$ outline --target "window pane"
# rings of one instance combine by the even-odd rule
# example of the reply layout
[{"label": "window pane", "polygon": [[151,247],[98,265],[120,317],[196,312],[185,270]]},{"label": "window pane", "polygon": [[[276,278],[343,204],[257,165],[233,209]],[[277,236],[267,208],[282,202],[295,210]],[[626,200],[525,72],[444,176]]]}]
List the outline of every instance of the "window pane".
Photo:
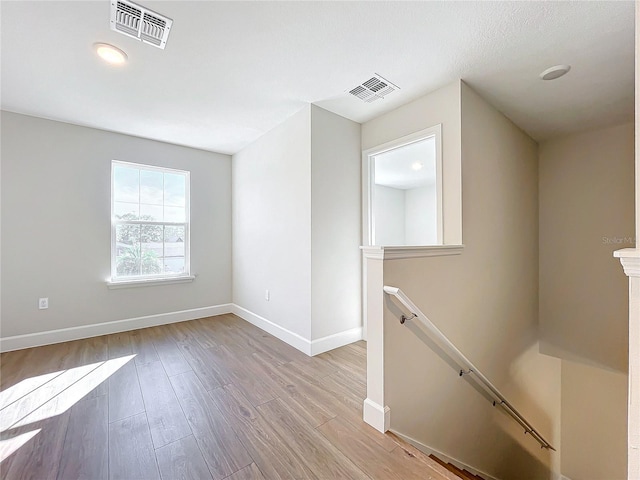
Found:
[{"label": "window pane", "polygon": [[133,202],[137,203],[139,200],[139,170],[135,168],[131,168],[123,166],[117,165],[114,167],[113,192],[115,201],[128,202]]},{"label": "window pane", "polygon": [[164,204],[171,206],[185,206],[186,186],[186,175],[169,173],[164,173]]},{"label": "window pane", "polygon": [[163,205],[163,173],[158,171],[140,170],[140,202],[143,203],[153,205]]},{"label": "window pane", "polygon": [[162,256],[162,245],[163,237],[162,226],[152,225],[140,225],[140,235],[141,243],[145,244],[150,243],[157,243],[160,247],[159,256]]},{"label": "window pane", "polygon": [[116,243],[118,247],[122,244],[123,247],[128,246],[136,245],[140,243],[140,225],[133,225],[125,224],[123,225],[116,225]]},{"label": "window pane", "polygon": [[185,269],[185,257],[164,257],[164,272],[168,274],[177,274],[184,273]]},{"label": "window pane", "polygon": [[147,221],[163,221],[163,210],[162,206],[151,205],[141,204],[140,207],[140,219]]},{"label": "window pane", "polygon": [[114,202],[114,214],[116,219],[123,220],[137,220],[139,215],[139,207],[137,203]]},{"label": "window pane", "polygon": [[137,225],[116,225],[116,268],[117,276],[131,276],[140,274],[140,227]]},{"label": "window pane", "polygon": [[162,243],[142,243],[141,250],[141,266],[143,275],[153,275],[162,273],[162,259],[161,255],[162,247]]},{"label": "window pane", "polygon": [[181,257],[185,256],[185,227],[167,226],[166,225],[165,230],[164,257]]},{"label": "window pane", "polygon": [[186,222],[185,213],[185,207],[170,207],[164,206],[164,222]]}]

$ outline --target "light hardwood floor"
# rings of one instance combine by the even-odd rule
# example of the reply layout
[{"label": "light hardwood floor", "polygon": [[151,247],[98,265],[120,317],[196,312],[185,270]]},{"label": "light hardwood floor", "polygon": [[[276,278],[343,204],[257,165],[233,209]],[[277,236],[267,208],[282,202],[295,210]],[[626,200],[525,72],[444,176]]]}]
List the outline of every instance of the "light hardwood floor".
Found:
[{"label": "light hardwood floor", "polygon": [[363,341],[311,358],[232,314],[1,354],[0,422],[2,434],[0,474],[3,479],[220,479],[237,480],[260,479],[448,479],[456,478],[418,452],[390,435],[381,435],[362,421],[362,403],[366,393],[366,349]]}]

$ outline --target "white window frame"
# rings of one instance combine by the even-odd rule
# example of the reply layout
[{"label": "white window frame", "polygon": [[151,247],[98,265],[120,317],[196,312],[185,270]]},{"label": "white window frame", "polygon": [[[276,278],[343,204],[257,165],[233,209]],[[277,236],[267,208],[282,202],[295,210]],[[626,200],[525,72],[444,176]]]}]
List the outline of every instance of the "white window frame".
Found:
[{"label": "white window frame", "polygon": [[[112,160],[111,167],[111,276],[107,283],[110,288],[120,288],[130,286],[141,286],[161,284],[190,282],[196,278],[191,274],[190,257],[190,175],[189,171],[131,162]],[[114,171],[116,166],[123,166],[140,170],[155,171],[165,173],[174,173],[186,176],[185,195],[185,222],[167,222],[135,220],[116,220],[114,210],[115,203],[114,192]],[[159,274],[118,277],[116,261],[117,253],[116,227],[123,224],[130,225],[175,226],[183,226],[185,230],[184,244],[185,248],[185,271],[177,274],[171,274],[163,273]],[[164,253],[164,241],[163,243],[163,255]]]},{"label": "white window frame", "polygon": [[442,125],[438,124],[429,128],[421,130],[363,151],[362,156],[363,163],[362,186],[363,197],[362,202],[363,210],[362,214],[363,228],[363,246],[375,246],[375,219],[373,214],[375,174],[374,161],[375,156],[404,146],[431,138],[435,138],[436,150],[436,187],[437,209],[437,244],[428,246],[440,246],[444,244],[443,189],[442,142]]}]

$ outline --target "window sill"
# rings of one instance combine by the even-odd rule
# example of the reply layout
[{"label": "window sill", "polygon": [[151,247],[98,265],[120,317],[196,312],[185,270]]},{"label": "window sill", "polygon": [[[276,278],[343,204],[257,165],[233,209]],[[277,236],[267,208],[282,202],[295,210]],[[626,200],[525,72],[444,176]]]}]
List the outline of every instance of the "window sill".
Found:
[{"label": "window sill", "polygon": [[174,284],[185,283],[189,283],[195,280],[195,275],[188,276],[183,276],[166,278],[133,280],[109,281],[106,282],[109,289],[117,289],[139,287]]},{"label": "window sill", "polygon": [[429,246],[364,246],[360,247],[365,258],[369,258],[386,260],[397,259],[426,257],[437,256],[460,255],[464,249],[464,245],[433,245]]}]

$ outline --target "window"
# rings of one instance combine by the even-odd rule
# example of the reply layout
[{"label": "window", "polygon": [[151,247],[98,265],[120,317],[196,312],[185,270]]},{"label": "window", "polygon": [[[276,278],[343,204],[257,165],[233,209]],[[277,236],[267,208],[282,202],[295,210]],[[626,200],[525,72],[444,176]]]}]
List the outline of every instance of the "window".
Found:
[{"label": "window", "polygon": [[364,177],[367,181],[363,208],[365,245],[386,246],[430,246],[443,245],[442,171],[441,142],[441,127],[437,125],[374,148],[364,152]]},{"label": "window", "polygon": [[189,253],[189,198],[190,172],[137,164],[112,161],[112,238],[111,283],[150,280],[173,279],[190,276]]}]

